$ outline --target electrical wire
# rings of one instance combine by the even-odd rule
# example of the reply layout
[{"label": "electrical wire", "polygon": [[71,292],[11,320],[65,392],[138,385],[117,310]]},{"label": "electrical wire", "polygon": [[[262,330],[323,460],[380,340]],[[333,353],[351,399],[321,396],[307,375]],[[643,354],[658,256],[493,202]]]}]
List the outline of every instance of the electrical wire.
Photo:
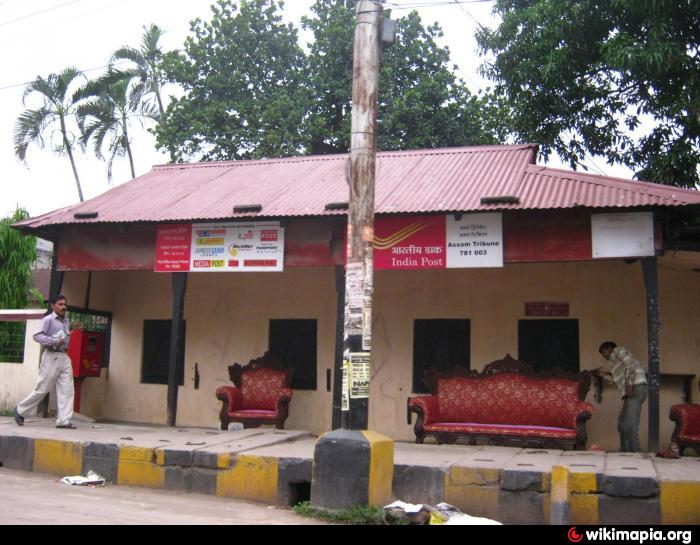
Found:
[{"label": "electrical wire", "polygon": [[0,27],[4,26],[39,15],[73,4],[83,0],[71,0],[71,1],[49,8],[36,12],[19,17],[8,21],[0,22]]}]

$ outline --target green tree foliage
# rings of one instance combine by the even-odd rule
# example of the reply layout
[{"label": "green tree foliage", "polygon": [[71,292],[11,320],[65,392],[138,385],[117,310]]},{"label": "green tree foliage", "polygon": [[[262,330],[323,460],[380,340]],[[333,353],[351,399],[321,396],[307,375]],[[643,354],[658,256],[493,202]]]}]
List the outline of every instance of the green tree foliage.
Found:
[{"label": "green tree foliage", "polygon": [[[487,97],[475,97],[451,71],[449,49],[441,47],[435,42],[443,34],[438,25],[424,26],[416,11],[397,19],[397,41],[383,51],[380,74],[380,92],[378,108],[378,147],[383,150],[393,150],[497,143],[499,136],[494,116],[497,110]],[[310,139],[309,152],[313,154],[346,152],[349,148],[355,0],[318,0],[311,8],[314,16],[303,18],[303,27],[315,34],[308,60],[312,101],[308,120],[305,127]]]},{"label": "green tree foliage", "polygon": [[[352,76],[352,49],[355,18],[355,0],[317,0],[312,8],[313,16],[304,18],[302,26],[314,36],[307,55],[299,48],[297,33],[292,27],[282,25],[276,0],[242,0],[239,7],[227,0],[219,0],[211,22],[195,21],[183,53],[167,56],[165,65],[170,81],[184,87],[185,95],[171,104],[157,130],[159,147],[166,148],[169,142],[175,143],[178,159],[230,159],[347,152],[349,148]],[[500,139],[498,115],[502,110],[486,97],[472,95],[450,69],[448,49],[437,46],[436,40],[442,33],[437,26],[424,27],[418,15],[413,13],[398,20],[398,42],[383,52],[378,119],[378,146],[385,150],[495,143]]]},{"label": "green tree foliage", "polygon": [[[128,156],[132,177],[135,178],[135,173],[130,133],[130,120],[157,117],[157,109],[142,100],[144,89],[141,85],[132,86],[129,82],[133,79],[130,74],[110,69],[104,76],[88,83],[76,94],[81,100],[76,112],[79,125],[82,133],[81,142],[85,147],[92,139],[94,152],[97,158],[107,161],[107,175],[110,183],[112,179],[112,167],[115,157]],[[106,148],[107,156],[102,152]]]},{"label": "green tree foliage", "polygon": [[605,156],[609,162],[623,164],[635,169],[639,178],[670,184],[696,186],[700,178],[700,0],[496,0],[494,11],[502,20],[495,30],[482,30],[477,36],[482,51],[494,57],[484,65],[485,74],[497,83],[497,90],[513,108],[513,129],[520,140],[541,143],[544,157],[554,152],[575,168],[587,153]]},{"label": "green tree foliage", "polygon": [[456,78],[450,67],[450,49],[438,46],[435,40],[443,35],[437,24],[425,27],[416,11],[397,20],[397,42],[385,50],[382,62],[380,82],[380,99],[378,115],[378,144],[381,150],[390,150],[492,144],[502,139],[497,108],[488,95],[480,96],[473,95],[462,81]]},{"label": "green tree foliage", "polygon": [[21,114],[16,123],[14,131],[14,144],[16,157],[25,162],[28,146],[33,143],[41,148],[45,148],[45,138],[48,137],[53,152],[59,155],[67,155],[70,160],[79,196],[81,203],[84,199],[81,186],[73,154],[73,150],[77,139],[72,133],[69,126],[70,121],[74,118],[76,111],[76,101],[69,91],[77,78],[82,77],[82,73],[75,68],[70,67],[57,74],[50,74],[46,79],[40,76],[34,81],[28,84],[24,91],[23,102],[26,107],[26,99],[31,95],[37,97],[41,100],[41,106],[37,108],[28,108]]},{"label": "green tree foliage", "polygon": [[257,158],[298,154],[303,149],[300,128],[305,112],[304,55],[298,44],[297,32],[292,25],[285,25],[279,13],[277,0],[243,0],[238,6],[229,0],[219,0],[212,8],[212,21],[195,20],[182,52],[166,55],[164,66],[170,80],[183,88],[184,96],[171,102],[164,117],[165,123],[160,124],[156,130],[159,147],[166,148],[173,142],[177,159],[196,157],[206,160]]},{"label": "green tree foliage", "polygon": [[[25,236],[9,226],[19,221],[29,218],[28,211],[18,208],[12,216],[0,220],[0,309],[19,309],[26,308],[31,284],[31,272],[30,268],[36,259],[36,238],[31,236]],[[17,356],[14,352],[20,342],[23,348],[24,330],[25,323],[0,322],[0,361],[12,361],[12,356]]]}]

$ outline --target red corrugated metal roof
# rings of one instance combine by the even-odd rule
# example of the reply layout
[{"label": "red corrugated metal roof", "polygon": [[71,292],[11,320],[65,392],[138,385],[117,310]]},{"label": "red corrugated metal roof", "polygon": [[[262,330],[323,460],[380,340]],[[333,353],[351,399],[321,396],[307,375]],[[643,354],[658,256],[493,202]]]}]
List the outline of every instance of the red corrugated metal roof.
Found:
[{"label": "red corrugated metal roof", "polygon": [[[672,187],[535,166],[537,147],[533,145],[513,145],[439,149],[378,153],[375,207],[377,214],[564,208],[580,206],[592,207],[680,206],[700,203],[700,192]],[[154,167],[151,172],[88,201],[18,223],[29,230],[63,224],[151,222],[206,221],[237,218],[344,215],[344,210],[326,210],[327,203],[348,201],[348,187],[344,177],[347,154],[250,161],[166,165]],[[482,204],[481,198],[497,196],[518,197],[519,204]],[[261,204],[263,210],[258,214],[232,212],[235,206]],[[74,213],[99,213],[94,219],[75,219]]]}]

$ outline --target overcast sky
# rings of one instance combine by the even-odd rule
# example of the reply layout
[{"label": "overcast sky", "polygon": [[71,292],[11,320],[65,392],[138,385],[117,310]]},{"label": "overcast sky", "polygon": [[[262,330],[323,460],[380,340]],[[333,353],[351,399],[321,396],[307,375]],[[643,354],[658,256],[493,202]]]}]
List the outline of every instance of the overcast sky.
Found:
[{"label": "overcast sky", "polygon": [[[12,135],[16,119],[23,110],[22,93],[26,83],[37,77],[59,72],[69,66],[75,66],[93,78],[102,72],[111,54],[124,44],[138,47],[145,25],[155,23],[166,31],[162,43],[165,50],[180,49],[189,31],[189,22],[196,17],[210,19],[212,0],[0,0],[0,153],[2,179],[0,183],[0,217],[7,216],[18,205],[28,209],[33,216],[78,202],[77,191],[68,158],[54,156],[50,150],[31,145],[27,154],[28,168],[14,157]],[[488,84],[477,74],[478,67],[482,60],[477,57],[474,33],[477,22],[492,27],[496,22],[491,16],[491,1],[447,6],[444,0],[391,0],[395,4],[410,6],[432,4],[418,9],[426,25],[438,21],[445,33],[444,44],[450,47],[453,62],[461,68],[459,74],[473,92]],[[108,190],[105,163],[96,159],[89,148],[85,153],[77,152],[76,162],[86,200]],[[132,133],[137,176],[147,173],[154,164],[167,163],[167,155],[155,151],[153,137],[138,126]],[[307,12],[314,0],[287,0],[284,16],[298,26],[300,17]],[[128,159],[116,159],[113,184],[118,185],[130,179]],[[609,174],[630,176],[618,169],[614,172],[601,161],[596,162]],[[397,9],[396,17],[407,13],[407,9]],[[308,36],[302,36],[303,44],[308,41]]]}]

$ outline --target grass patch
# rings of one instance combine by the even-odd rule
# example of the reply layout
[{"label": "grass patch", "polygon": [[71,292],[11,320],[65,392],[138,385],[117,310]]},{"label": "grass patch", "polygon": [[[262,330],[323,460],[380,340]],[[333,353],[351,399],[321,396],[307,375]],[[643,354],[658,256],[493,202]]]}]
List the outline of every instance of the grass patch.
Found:
[{"label": "grass patch", "polygon": [[327,511],[311,507],[310,501],[298,503],[293,509],[299,515],[339,524],[362,525],[402,525],[406,523],[384,512],[382,508],[374,506],[356,506],[350,509],[334,511]]},{"label": "grass patch", "polygon": [[2,410],[4,411],[0,411],[0,416],[6,417],[10,417],[14,416],[14,411],[6,411]]}]

